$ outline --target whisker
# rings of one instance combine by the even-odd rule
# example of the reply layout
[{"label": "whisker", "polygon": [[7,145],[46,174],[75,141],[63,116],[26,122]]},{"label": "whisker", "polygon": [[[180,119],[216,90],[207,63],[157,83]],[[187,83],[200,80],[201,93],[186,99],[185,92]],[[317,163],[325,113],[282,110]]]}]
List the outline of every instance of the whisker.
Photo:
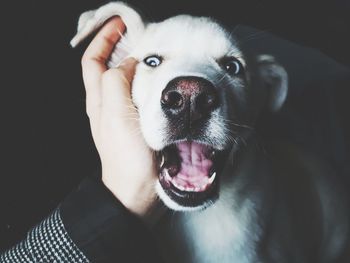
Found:
[{"label": "whisker", "polygon": [[133,111],[125,113],[128,115],[139,116],[139,113],[138,112],[134,112]]},{"label": "whisker", "polygon": [[220,72],[222,75],[218,81],[217,82],[219,86],[224,79],[225,79],[226,75],[227,74],[223,73]]},{"label": "whisker", "polygon": [[124,96],[123,97],[124,99],[132,103],[133,104],[134,103],[132,99],[128,97]]},{"label": "whisker", "polygon": [[254,130],[254,127],[244,124],[237,123],[231,120],[223,118],[219,119],[226,123],[231,124],[238,127],[250,129],[250,130]]},{"label": "whisker", "polygon": [[125,107],[133,110],[137,111],[137,108],[135,106],[125,105]]}]

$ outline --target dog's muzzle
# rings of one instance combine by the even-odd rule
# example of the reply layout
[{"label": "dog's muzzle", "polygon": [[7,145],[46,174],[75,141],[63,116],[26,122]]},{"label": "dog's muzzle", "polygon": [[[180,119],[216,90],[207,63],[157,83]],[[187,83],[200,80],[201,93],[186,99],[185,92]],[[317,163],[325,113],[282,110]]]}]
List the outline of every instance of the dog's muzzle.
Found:
[{"label": "dog's muzzle", "polygon": [[178,77],[170,81],[162,92],[161,101],[162,110],[165,114],[169,124],[170,141],[166,147],[157,153],[157,157],[159,170],[159,181],[164,191],[174,202],[183,207],[197,207],[202,206],[209,200],[213,200],[217,196],[218,190],[217,176],[218,170],[222,165],[220,161],[224,151],[217,150],[215,146],[210,144],[210,137],[205,130],[210,119],[211,113],[220,106],[219,96],[215,87],[211,82],[203,78],[191,76]]}]

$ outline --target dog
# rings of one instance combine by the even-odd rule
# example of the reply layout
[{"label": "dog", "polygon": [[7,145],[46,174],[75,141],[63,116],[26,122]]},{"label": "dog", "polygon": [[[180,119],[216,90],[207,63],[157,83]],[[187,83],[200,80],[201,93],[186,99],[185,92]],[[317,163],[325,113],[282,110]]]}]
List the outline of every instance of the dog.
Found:
[{"label": "dog", "polygon": [[304,262],[344,262],[349,232],[349,222],[348,205],[344,190],[327,164],[287,142],[272,142],[263,148],[257,146],[254,128],[262,113],[279,111],[283,105],[288,95],[288,73],[273,57],[265,54],[253,56],[242,51],[233,35],[212,18],[178,15],[157,23],[146,23],[134,9],[121,2],[112,2],[92,11],[84,12],[79,19],[77,33],[70,43],[73,47],[97,30],[111,17],[119,15],[127,27],[126,32],[116,46],[108,62],[109,67],[118,66],[126,57],[134,57],[139,61],[132,84],[132,99],[139,113],[142,134],[149,147],[154,150],[159,170],[159,177],[156,188],[159,197],[171,211],[153,230],[165,262],[198,263]]}]

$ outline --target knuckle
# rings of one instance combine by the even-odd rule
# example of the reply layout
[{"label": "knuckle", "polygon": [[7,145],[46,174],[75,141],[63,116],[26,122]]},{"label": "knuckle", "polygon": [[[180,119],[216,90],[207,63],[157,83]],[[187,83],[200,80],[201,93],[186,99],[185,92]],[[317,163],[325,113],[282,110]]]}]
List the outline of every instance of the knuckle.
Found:
[{"label": "knuckle", "polygon": [[82,68],[87,68],[91,65],[98,63],[104,63],[101,61],[97,58],[92,57],[89,55],[85,53],[84,53],[81,59],[81,64]]},{"label": "knuckle", "polygon": [[86,54],[84,54],[81,59],[81,63],[82,67],[86,66],[89,62],[90,60]]}]

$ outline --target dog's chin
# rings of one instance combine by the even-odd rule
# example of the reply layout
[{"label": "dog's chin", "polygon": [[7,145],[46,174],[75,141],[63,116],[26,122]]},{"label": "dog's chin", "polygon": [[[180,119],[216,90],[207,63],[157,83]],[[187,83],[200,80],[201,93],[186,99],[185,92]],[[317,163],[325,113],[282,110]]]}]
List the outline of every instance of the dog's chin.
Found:
[{"label": "dog's chin", "polygon": [[157,191],[160,197],[167,206],[173,210],[186,211],[191,211],[203,209],[214,203],[218,197],[219,189],[219,184],[220,174],[228,151],[215,149],[214,147],[207,144],[194,141],[178,141],[167,146],[156,153],[159,170],[159,180],[157,186]]}]

